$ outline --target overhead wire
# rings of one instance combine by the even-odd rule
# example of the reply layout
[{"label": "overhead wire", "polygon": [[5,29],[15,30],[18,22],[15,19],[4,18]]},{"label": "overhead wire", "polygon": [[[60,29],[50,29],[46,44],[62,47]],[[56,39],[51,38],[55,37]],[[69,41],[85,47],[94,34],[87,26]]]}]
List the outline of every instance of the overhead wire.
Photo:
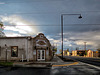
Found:
[{"label": "overhead wire", "polygon": [[[62,26],[99,26],[100,24],[66,24],[64,25]],[[6,26],[61,26],[61,25],[55,24],[54,25],[52,24],[50,25],[3,25]]]}]

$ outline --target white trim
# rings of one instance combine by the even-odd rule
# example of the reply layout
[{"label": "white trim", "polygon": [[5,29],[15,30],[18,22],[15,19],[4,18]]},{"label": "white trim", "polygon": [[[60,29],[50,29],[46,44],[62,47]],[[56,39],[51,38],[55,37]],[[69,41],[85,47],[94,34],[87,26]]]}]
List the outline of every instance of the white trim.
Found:
[{"label": "white trim", "polygon": [[[40,59],[38,59],[38,52],[37,54],[37,58],[38,62],[40,60],[45,60],[45,50],[37,50],[37,52],[40,51]],[[44,51],[44,59],[42,59],[42,51]]]}]

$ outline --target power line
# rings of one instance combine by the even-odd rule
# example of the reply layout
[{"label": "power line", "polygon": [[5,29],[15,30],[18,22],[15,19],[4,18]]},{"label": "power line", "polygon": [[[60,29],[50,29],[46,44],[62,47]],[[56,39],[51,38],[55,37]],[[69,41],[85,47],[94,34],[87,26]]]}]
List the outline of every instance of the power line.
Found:
[{"label": "power line", "polygon": [[7,14],[5,15],[10,14],[22,14],[20,15],[25,14],[55,14],[53,15],[57,14],[60,14],[60,12],[37,12],[39,11],[35,12],[25,13],[26,12],[16,13],[9,13],[11,12],[7,13],[5,11],[5,13],[1,11],[0,13],[1,15],[4,14],[4,15]]},{"label": "power line", "polygon": [[11,1],[0,2],[0,4],[5,4],[18,3],[27,3],[40,2],[48,2],[61,1],[66,1],[64,0],[35,0],[31,1],[27,0],[29,1],[17,1],[13,2],[15,1],[11,2]]},{"label": "power line", "polygon": [[[100,24],[66,24],[63,26],[99,26]],[[62,25],[53,24],[55,25],[51,24],[53,25],[3,25],[6,26],[60,26]]]},{"label": "power line", "polygon": [[[73,12],[64,12],[60,11],[54,12],[42,12],[36,11],[38,12],[29,12],[31,13],[20,12],[16,13],[8,12],[9,13],[5,12],[5,13],[1,11],[0,10],[0,14],[59,14],[64,13],[68,14]],[[74,11],[73,13],[88,13],[100,12],[100,11],[76,11],[78,12]],[[98,13],[98,14],[99,14],[100,13]]]}]

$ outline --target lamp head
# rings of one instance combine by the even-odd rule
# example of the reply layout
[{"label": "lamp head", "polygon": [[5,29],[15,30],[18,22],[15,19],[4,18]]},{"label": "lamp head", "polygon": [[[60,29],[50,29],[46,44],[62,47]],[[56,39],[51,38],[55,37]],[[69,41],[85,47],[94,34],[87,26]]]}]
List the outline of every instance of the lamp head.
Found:
[{"label": "lamp head", "polygon": [[83,17],[81,15],[77,18],[81,19]]}]

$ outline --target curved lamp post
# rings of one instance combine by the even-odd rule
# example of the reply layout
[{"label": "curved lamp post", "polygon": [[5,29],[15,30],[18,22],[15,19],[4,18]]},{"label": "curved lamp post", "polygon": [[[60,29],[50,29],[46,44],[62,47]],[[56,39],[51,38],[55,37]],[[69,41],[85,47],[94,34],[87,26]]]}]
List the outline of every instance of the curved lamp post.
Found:
[{"label": "curved lamp post", "polygon": [[81,19],[82,18],[81,14],[61,14],[61,32],[62,44],[61,43],[62,47],[61,45],[62,49],[62,60],[63,58],[63,16],[68,15],[79,15],[79,17],[77,18]]}]

